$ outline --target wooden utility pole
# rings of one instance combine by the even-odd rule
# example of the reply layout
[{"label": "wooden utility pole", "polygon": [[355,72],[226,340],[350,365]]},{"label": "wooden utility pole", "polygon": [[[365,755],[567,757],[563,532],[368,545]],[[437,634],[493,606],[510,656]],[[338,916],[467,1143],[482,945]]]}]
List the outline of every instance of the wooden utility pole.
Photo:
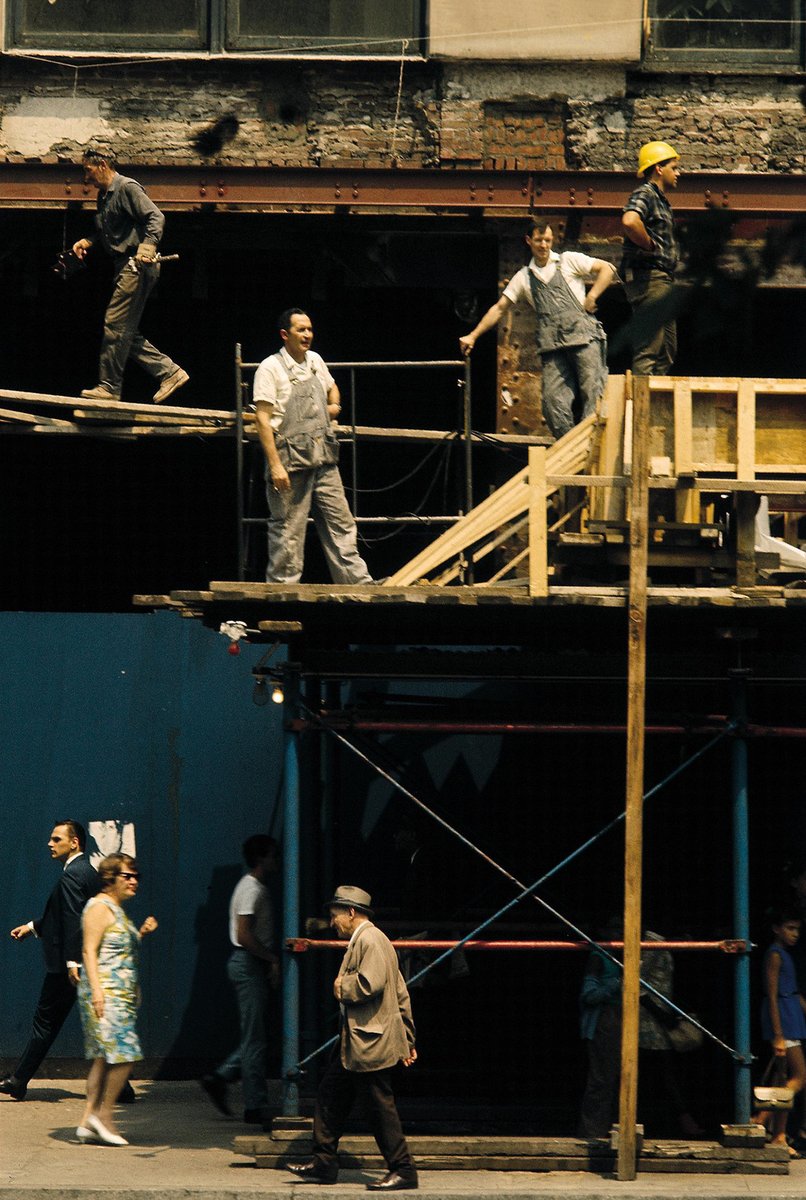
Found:
[{"label": "wooden utility pole", "polygon": [[624,899],[624,934],[621,1066],[617,1176],[619,1180],[633,1180],[636,1176],[636,1123],[637,1107],[642,865],[642,808],[644,777],[644,724],[645,720],[648,521],[649,386],[645,376],[634,380],[628,373],[626,387],[632,390],[632,426],[628,651],[627,737]]},{"label": "wooden utility pole", "polygon": [[529,596],[548,596],[547,534],[546,459],[547,451],[544,446],[531,446],[528,452],[528,471],[529,497],[528,520],[529,568]]}]

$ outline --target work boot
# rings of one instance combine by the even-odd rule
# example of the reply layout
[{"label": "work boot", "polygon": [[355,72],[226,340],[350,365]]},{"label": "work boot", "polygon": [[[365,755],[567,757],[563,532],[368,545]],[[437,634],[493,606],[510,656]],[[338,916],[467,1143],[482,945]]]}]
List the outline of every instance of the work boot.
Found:
[{"label": "work boot", "polygon": [[83,389],[80,394],[82,398],[97,400],[120,400],[119,395],[115,394],[105,384],[99,384],[91,388]]},{"label": "work boot", "polygon": [[158,390],[153,397],[153,402],[158,404],[164,401],[177,390],[189,381],[189,374],[179,366],[170,376],[163,380]]}]

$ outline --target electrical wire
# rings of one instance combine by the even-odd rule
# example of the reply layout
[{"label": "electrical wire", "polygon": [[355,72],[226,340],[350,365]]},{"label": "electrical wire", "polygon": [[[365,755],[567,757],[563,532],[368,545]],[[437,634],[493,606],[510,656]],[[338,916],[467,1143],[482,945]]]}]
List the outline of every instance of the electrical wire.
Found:
[{"label": "electrical wire", "polygon": [[391,491],[409,481],[439,450],[444,448],[446,441],[454,440],[458,436],[454,433],[450,433],[443,439],[436,442],[435,444],[412,470],[391,483],[375,488],[353,487],[345,483],[345,491],[354,494],[361,494],[365,495],[380,494]]},{"label": "electrical wire", "polygon": [[[443,442],[439,446],[449,452],[444,455],[443,463],[438,464],[433,477],[419,503],[414,509],[399,515],[410,517],[418,517],[422,515],[422,510],[428,502],[441,473],[444,476],[449,458],[450,445]],[[362,544],[369,546],[380,544],[402,534],[410,526],[395,521],[394,516],[388,519],[395,527],[388,532],[373,538],[369,538],[362,534],[360,538]]]}]

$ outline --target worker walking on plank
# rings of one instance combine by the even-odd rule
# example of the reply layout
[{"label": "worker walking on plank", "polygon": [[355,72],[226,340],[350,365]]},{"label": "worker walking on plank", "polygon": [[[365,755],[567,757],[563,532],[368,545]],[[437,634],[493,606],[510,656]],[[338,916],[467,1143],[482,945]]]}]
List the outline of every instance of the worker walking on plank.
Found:
[{"label": "worker walking on plank", "polygon": [[148,298],[159,277],[160,269],[157,253],[165,222],[164,215],[150,199],[138,182],[118,173],[116,159],[112,150],[88,149],[83,156],[85,182],[92,184],[98,191],[95,236],[81,239],[73,245],[73,253],[82,261],[93,246],[98,242],[114,261],[115,277],[113,292],[106,311],[100,358],[98,384],[81,391],[82,398],[119,401],[126,362],[131,358],[160,383],[152,401],[161,403],[190,380],[188,373],[146,340],[139,331],[139,324]]}]

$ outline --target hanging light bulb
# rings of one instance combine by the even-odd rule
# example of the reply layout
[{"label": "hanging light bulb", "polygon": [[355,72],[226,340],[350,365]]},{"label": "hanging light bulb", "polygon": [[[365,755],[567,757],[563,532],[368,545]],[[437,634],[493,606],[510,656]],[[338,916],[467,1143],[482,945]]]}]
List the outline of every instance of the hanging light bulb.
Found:
[{"label": "hanging light bulb", "polygon": [[282,685],[280,682],[275,682],[271,695],[272,702],[279,705],[283,703],[284,699],[284,693]]},{"label": "hanging light bulb", "polygon": [[254,685],[252,696],[253,703],[258,706],[265,706],[269,701],[270,697],[265,677],[258,677]]}]

